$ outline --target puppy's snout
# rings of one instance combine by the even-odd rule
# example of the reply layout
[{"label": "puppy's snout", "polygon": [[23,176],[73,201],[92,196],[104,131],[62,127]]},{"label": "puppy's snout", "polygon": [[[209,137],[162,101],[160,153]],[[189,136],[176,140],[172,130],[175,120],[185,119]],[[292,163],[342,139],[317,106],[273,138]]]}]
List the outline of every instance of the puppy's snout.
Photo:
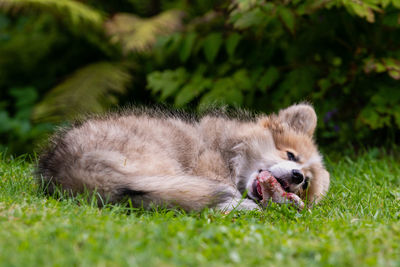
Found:
[{"label": "puppy's snout", "polygon": [[292,172],[292,182],[296,184],[299,184],[303,182],[304,178],[304,177],[301,171],[297,169],[293,169]]}]

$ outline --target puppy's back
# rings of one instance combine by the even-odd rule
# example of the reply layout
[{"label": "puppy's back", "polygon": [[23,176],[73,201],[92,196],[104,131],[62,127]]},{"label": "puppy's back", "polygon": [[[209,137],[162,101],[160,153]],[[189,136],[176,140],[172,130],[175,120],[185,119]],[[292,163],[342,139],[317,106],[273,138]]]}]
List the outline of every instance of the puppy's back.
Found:
[{"label": "puppy's back", "polygon": [[[82,164],[82,160],[95,154],[102,155],[102,158],[110,160],[118,158],[124,161],[124,165],[136,166],[137,172],[143,175],[167,174],[172,175],[179,172],[183,169],[192,167],[194,154],[200,148],[199,137],[192,123],[186,122],[180,119],[172,117],[157,118],[146,114],[133,114],[120,116],[112,116],[91,119],[72,127],[59,130],[50,141],[50,146],[39,156],[38,176],[48,187],[48,191],[52,192],[55,184],[61,184],[64,188],[68,188],[75,192],[83,191],[83,186],[90,186],[91,181],[82,176],[76,177],[78,171],[84,169],[102,173],[108,171],[101,168],[94,170],[92,165]],[[82,179],[87,179],[83,183]]]}]

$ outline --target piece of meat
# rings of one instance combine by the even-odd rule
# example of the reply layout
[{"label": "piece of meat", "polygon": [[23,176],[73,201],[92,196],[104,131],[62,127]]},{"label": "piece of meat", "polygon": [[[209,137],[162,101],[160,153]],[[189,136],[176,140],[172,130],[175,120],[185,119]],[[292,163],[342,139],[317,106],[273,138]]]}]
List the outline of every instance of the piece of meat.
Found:
[{"label": "piece of meat", "polygon": [[300,210],[304,208],[304,204],[300,197],[293,193],[289,193],[284,190],[279,182],[267,171],[261,171],[257,177],[259,184],[259,188],[261,191],[263,198],[261,202],[263,206],[266,206],[271,199],[273,202],[281,204],[292,204],[296,206]]}]

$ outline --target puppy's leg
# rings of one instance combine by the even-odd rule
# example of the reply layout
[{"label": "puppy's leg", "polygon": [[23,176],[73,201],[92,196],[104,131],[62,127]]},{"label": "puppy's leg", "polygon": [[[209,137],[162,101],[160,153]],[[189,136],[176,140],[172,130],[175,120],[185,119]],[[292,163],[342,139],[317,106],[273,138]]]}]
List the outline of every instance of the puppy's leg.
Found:
[{"label": "puppy's leg", "polygon": [[[158,177],[135,177],[134,182],[135,186],[131,182],[131,188],[138,188],[144,184],[146,188],[142,194],[137,194],[134,190],[131,198],[134,205],[148,207],[152,205],[172,207],[177,206],[189,211],[198,210],[208,207],[227,212],[234,210],[262,210],[254,201],[247,199],[243,199],[239,191],[228,185],[201,177],[193,176],[178,176],[168,177],[160,176]],[[124,192],[129,194],[129,190]]]},{"label": "puppy's leg", "polygon": [[224,192],[225,192],[225,196],[222,198],[220,198],[220,202],[216,205],[216,209],[225,212],[229,212],[233,210],[261,210],[260,206],[257,204],[252,200],[244,198],[241,195],[236,189],[229,187],[227,187]]},{"label": "puppy's leg", "polygon": [[[245,207],[247,202],[244,205],[239,203],[241,199],[235,193],[234,189],[227,185],[204,177],[185,175],[178,175],[174,176],[126,176],[124,188],[121,192],[130,197],[134,206],[138,206],[149,207],[153,206],[178,207],[188,211],[198,211],[208,207],[222,209],[219,207],[226,206],[230,203],[240,204]],[[225,205],[221,203],[226,203]]]},{"label": "puppy's leg", "polygon": [[55,173],[54,178],[50,176],[45,178],[56,185],[60,185],[62,189],[74,193],[84,192],[84,190],[95,191],[101,199],[111,203],[117,203],[127,198],[130,199],[134,207],[150,208],[155,206],[166,207],[179,207],[189,211],[198,211],[207,207],[222,209],[232,209],[236,207],[240,209],[253,209],[257,207],[255,203],[252,203],[248,200],[242,200],[241,196],[237,190],[230,186],[220,182],[202,177],[185,174],[167,175],[163,175],[161,170],[159,175],[147,175],[141,172],[141,168],[136,164],[125,164],[126,159],[122,154],[116,153],[97,151],[94,152],[86,153],[73,161],[72,165],[60,170]]},{"label": "puppy's leg", "polygon": [[261,212],[261,208],[253,201],[249,199],[235,198],[233,198],[221,203],[216,206],[216,209],[220,210],[224,212],[229,212],[233,210],[260,210]]}]

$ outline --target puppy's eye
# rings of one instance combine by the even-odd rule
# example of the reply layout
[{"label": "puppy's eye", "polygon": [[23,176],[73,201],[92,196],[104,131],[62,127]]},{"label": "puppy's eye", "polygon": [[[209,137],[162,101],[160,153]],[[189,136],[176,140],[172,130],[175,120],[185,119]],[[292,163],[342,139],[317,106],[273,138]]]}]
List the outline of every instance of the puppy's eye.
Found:
[{"label": "puppy's eye", "polygon": [[290,161],[297,161],[295,155],[291,152],[287,151],[287,156]]},{"label": "puppy's eye", "polygon": [[306,177],[304,182],[302,186],[302,189],[305,190],[308,188],[309,184],[309,182],[310,178],[308,177]]}]

